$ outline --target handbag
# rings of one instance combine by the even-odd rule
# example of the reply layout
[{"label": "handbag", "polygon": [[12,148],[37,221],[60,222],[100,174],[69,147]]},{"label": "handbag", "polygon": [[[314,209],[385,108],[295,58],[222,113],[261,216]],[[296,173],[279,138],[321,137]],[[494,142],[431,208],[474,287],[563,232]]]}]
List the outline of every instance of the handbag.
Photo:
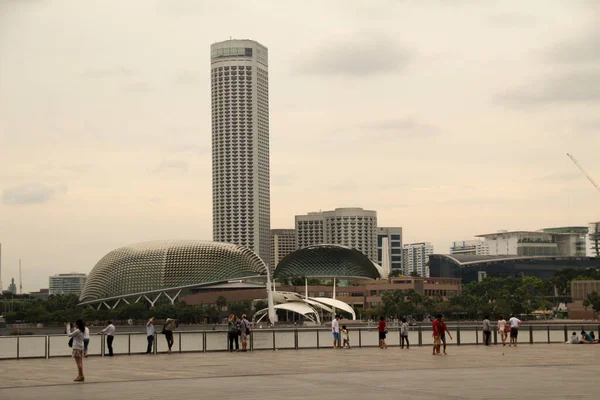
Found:
[{"label": "handbag", "polygon": [[508,333],[510,332],[510,328],[507,326],[505,326],[504,329],[504,333]]},{"label": "handbag", "polygon": [[73,338],[70,338],[68,344],[69,347],[72,347],[73,345]]}]

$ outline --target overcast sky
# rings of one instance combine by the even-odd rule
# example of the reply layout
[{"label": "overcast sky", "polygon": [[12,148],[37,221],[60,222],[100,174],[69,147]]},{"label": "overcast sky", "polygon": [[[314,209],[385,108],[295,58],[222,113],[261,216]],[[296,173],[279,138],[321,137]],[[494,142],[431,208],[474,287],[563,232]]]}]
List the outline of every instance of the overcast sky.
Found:
[{"label": "overcast sky", "polygon": [[551,0],[480,1],[458,0],[368,1],[243,1],[213,2],[194,0],[0,0],[0,230],[4,289],[18,273],[18,258],[23,258],[23,291],[48,287],[48,275],[74,271],[87,273],[110,250],[135,242],[158,239],[212,239],[210,75],[209,44],[230,38],[253,38],[269,48],[271,148],[271,228],[293,228],[296,213],[354,206],[377,210],[379,226],[403,226],[405,242],[432,241],[437,252],[446,253],[451,242],[502,229],[537,229],[550,226],[583,225],[600,218],[600,196],[566,156],[569,151],[600,181],[600,2]]}]

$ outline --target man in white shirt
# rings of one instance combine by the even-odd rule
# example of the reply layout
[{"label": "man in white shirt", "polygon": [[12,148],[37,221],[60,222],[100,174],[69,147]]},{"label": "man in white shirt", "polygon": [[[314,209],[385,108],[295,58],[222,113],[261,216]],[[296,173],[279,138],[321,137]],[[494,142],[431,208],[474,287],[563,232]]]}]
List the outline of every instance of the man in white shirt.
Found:
[{"label": "man in white shirt", "polygon": [[102,330],[99,334],[105,334],[107,338],[107,346],[109,351],[108,355],[112,357],[113,355],[113,349],[112,345],[113,343],[115,330],[115,326],[113,325],[111,320],[109,320],[108,323],[107,327]]},{"label": "man in white shirt", "polygon": [[155,329],[153,325],[154,317],[150,317],[146,325],[147,341],[148,342],[146,355],[147,354],[152,354],[153,342],[154,341]]},{"label": "man in white shirt", "polygon": [[332,325],[333,343],[333,347],[335,350],[338,346],[340,333],[340,329],[339,322],[340,316],[336,315],[334,319],[332,321]]},{"label": "man in white shirt", "polygon": [[515,315],[512,315],[508,322],[510,327],[510,341],[509,346],[511,346],[514,344],[515,348],[517,346],[518,330],[521,326],[522,325],[522,321],[518,319]]}]

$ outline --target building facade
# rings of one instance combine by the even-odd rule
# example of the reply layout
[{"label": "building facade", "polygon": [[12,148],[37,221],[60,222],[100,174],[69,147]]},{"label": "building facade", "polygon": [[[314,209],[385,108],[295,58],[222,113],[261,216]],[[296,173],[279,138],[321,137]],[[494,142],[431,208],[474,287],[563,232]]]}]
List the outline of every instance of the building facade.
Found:
[{"label": "building facade", "polygon": [[272,251],[273,259],[271,263],[271,268],[275,268],[284,257],[298,249],[297,248],[297,237],[295,229],[271,229],[272,247]]},{"label": "building facade", "polygon": [[48,293],[49,295],[62,294],[74,294],[79,296],[83,290],[85,283],[87,279],[87,275],[80,273],[73,273],[69,274],[59,274],[49,277],[49,288]]},{"label": "building facade", "polygon": [[481,251],[482,240],[465,240],[463,241],[457,241],[453,242],[450,248],[450,254],[454,255],[458,254],[467,255],[477,255],[479,250],[480,253]]},{"label": "building facade", "polygon": [[228,40],[211,45],[212,145],[213,179],[213,240],[241,245],[250,248],[264,260],[271,262],[270,212],[269,120],[268,49],[264,46],[252,40]]},{"label": "building facade", "polygon": [[593,222],[589,224],[589,234],[588,238],[589,242],[590,255],[594,257],[600,257],[600,221],[598,222]]},{"label": "building facade", "polygon": [[410,276],[416,274],[421,277],[429,277],[429,269],[427,265],[429,259],[429,255],[433,254],[433,245],[428,242],[422,242],[418,243],[406,244],[403,247],[402,257],[403,263],[403,274],[406,276]]},{"label": "building facade", "polygon": [[377,227],[377,263],[382,267],[390,274],[397,272],[402,272],[402,227]]},{"label": "building facade", "polygon": [[14,278],[11,278],[11,285],[10,283],[6,291],[7,292],[14,294],[17,294],[17,288],[15,283]]},{"label": "building facade", "polygon": [[508,255],[533,256],[586,257],[586,251],[585,239],[588,229],[588,227],[563,227],[559,228],[548,228],[537,231],[500,231],[496,233],[477,235],[485,241],[478,248],[477,255]]},{"label": "building facade", "polygon": [[306,247],[319,244],[332,244],[344,246],[359,250],[374,262],[378,262],[377,251],[377,212],[360,208],[338,208],[332,211],[313,212],[295,217],[298,244],[298,248]]}]

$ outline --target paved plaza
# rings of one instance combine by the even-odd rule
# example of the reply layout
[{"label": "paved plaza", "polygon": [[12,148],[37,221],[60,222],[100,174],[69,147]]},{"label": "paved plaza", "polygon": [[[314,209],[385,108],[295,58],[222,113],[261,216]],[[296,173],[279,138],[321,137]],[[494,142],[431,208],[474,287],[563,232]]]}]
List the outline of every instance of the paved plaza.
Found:
[{"label": "paved plaza", "polygon": [[75,362],[69,358],[14,360],[0,361],[0,399],[7,400],[79,398],[83,400],[100,399],[217,399],[322,399],[365,398],[388,399],[507,399],[598,399],[600,345],[525,345],[514,348],[495,346],[450,346],[448,356],[432,356],[430,347],[414,347],[409,350],[368,348],[345,350],[322,349],[314,350],[259,351],[250,353],[200,353],[121,356],[102,358],[96,357],[85,360],[86,383],[72,383],[76,373]]}]

